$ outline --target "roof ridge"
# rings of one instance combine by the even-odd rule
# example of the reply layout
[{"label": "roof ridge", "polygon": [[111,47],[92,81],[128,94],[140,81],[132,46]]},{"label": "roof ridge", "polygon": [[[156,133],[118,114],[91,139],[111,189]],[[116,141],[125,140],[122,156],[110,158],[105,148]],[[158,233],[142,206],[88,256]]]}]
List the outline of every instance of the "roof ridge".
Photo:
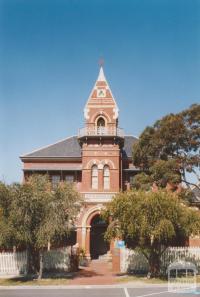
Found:
[{"label": "roof ridge", "polygon": [[70,138],[77,137],[77,135],[72,135],[74,136],[70,136],[61,140],[58,141],[52,144],[47,145],[39,148],[40,149],[36,149],[28,153],[27,153],[20,155],[20,158],[22,158],[28,155],[32,154],[36,152],[44,149],[57,144],[66,140]]},{"label": "roof ridge", "polygon": [[133,137],[137,139],[139,139],[139,137],[131,134],[123,135],[126,137]]}]

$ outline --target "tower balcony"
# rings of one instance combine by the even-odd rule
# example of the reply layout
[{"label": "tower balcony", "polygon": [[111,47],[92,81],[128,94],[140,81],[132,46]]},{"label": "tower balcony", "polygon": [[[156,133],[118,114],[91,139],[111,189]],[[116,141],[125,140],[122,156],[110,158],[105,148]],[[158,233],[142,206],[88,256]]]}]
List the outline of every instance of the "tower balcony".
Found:
[{"label": "tower balcony", "polygon": [[122,128],[110,127],[85,127],[80,129],[79,128],[78,137],[79,138],[86,137],[103,136],[108,137],[112,136],[115,137],[124,138],[124,131]]}]

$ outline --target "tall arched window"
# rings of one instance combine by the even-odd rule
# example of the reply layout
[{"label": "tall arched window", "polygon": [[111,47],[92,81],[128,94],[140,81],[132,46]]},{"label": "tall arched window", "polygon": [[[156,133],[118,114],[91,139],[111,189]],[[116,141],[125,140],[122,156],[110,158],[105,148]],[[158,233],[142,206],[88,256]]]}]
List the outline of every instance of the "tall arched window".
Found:
[{"label": "tall arched window", "polygon": [[104,135],[105,133],[105,121],[103,117],[99,117],[97,121],[97,134],[100,135]]},{"label": "tall arched window", "polygon": [[92,167],[91,178],[91,183],[92,189],[98,189],[98,169],[97,165],[93,165]]},{"label": "tall arched window", "polygon": [[110,166],[106,165],[104,167],[103,173],[104,185],[104,189],[106,190],[110,189],[110,172],[109,167]]},{"label": "tall arched window", "polygon": [[97,127],[105,127],[105,121],[103,117],[100,117],[97,121]]}]

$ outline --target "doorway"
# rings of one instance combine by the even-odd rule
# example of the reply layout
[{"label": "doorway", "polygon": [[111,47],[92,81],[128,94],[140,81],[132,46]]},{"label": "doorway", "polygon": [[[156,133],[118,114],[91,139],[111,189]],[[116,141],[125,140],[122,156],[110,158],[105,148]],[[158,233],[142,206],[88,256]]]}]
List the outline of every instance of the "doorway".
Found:
[{"label": "doorway", "polygon": [[105,254],[109,251],[110,247],[110,244],[104,239],[104,235],[107,229],[107,225],[105,221],[103,220],[102,219],[99,214],[98,214],[94,216],[91,222],[90,241],[90,251],[91,259],[98,259],[100,255],[104,255]]}]

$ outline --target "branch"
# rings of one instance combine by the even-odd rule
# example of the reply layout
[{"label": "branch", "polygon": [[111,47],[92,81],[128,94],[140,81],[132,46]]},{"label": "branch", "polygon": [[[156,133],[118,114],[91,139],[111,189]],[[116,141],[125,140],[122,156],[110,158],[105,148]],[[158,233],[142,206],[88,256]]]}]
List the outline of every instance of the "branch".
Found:
[{"label": "branch", "polygon": [[192,169],[192,171],[198,180],[199,181],[200,181],[200,177],[194,169]]},{"label": "branch", "polygon": [[185,182],[187,187],[191,190],[191,188],[189,186],[190,183],[186,181],[185,172],[184,168],[183,170],[182,168],[182,173],[183,179],[181,179],[181,182]]},{"label": "branch", "polygon": [[168,246],[166,246],[161,253],[162,256],[166,250],[167,250]]},{"label": "branch", "polygon": [[182,179],[181,182],[187,183],[185,184],[189,187],[188,188],[192,189],[187,185],[192,185],[193,186],[199,190],[200,190],[200,186],[198,186],[198,185],[191,182],[189,182],[184,179]]},{"label": "branch", "polygon": [[147,254],[141,249],[140,249],[142,253],[147,260],[149,260],[149,258]]}]

